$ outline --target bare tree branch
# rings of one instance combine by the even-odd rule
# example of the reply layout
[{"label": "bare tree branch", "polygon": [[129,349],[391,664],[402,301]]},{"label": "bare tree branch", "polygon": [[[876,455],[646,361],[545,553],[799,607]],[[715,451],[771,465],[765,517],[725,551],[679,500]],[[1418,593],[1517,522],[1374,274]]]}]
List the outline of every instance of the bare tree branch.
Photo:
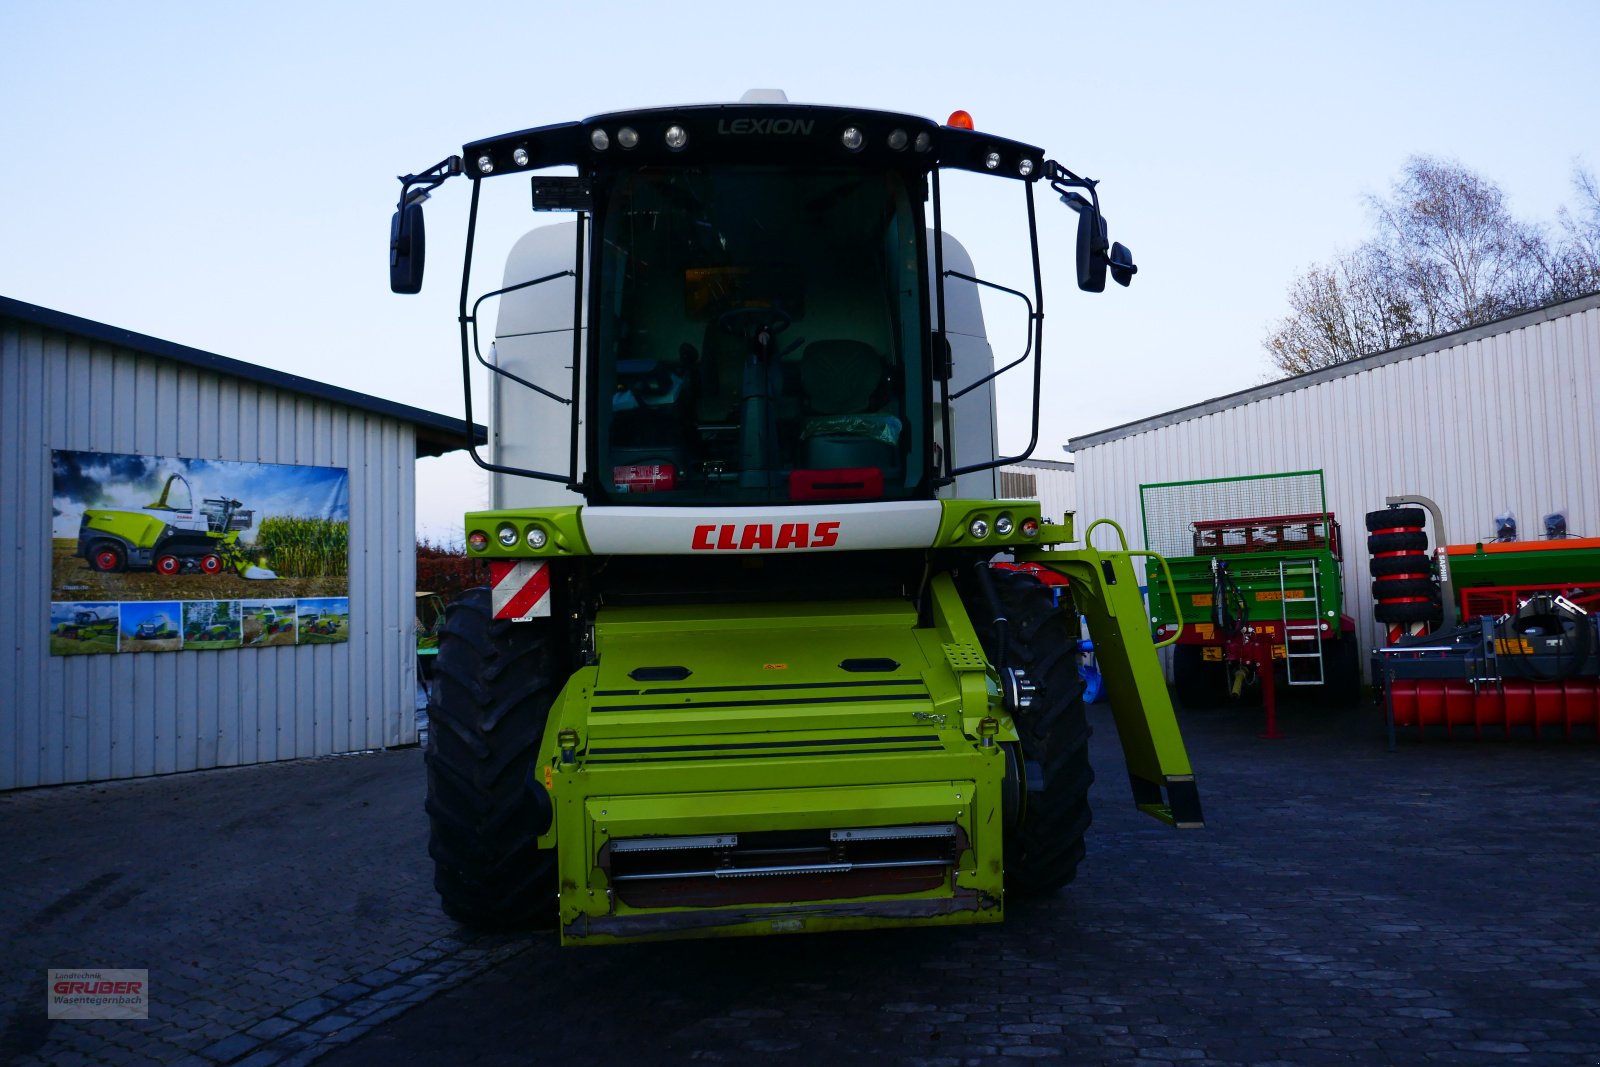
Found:
[{"label": "bare tree branch", "polygon": [[1573,183],[1580,203],[1577,214],[1562,208],[1558,216],[1562,234],[1553,243],[1542,228],[1514,218],[1499,187],[1455,161],[1414,155],[1386,197],[1367,198],[1376,233],[1370,240],[1326,265],[1314,265],[1292,282],[1287,295],[1290,313],[1270,330],[1263,343],[1273,366],[1290,375],[1335,364],[1600,289],[1600,182],[1580,166],[1575,166]]}]

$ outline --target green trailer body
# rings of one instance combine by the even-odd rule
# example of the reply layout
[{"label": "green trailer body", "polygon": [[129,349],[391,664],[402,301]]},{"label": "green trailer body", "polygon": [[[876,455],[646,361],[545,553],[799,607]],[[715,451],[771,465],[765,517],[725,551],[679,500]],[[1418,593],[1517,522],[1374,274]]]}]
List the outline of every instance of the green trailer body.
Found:
[{"label": "green trailer body", "polygon": [[1321,470],[1149,484],[1140,486],[1146,546],[1161,553],[1173,576],[1171,589],[1159,578],[1154,560],[1146,568],[1151,620],[1157,637],[1177,636],[1173,676],[1182,701],[1190,705],[1215,704],[1230,690],[1225,649],[1230,637],[1247,628],[1268,638],[1287,684],[1314,686],[1339,703],[1354,700],[1361,684],[1354,621],[1345,611],[1342,533],[1335,517],[1327,510]]}]

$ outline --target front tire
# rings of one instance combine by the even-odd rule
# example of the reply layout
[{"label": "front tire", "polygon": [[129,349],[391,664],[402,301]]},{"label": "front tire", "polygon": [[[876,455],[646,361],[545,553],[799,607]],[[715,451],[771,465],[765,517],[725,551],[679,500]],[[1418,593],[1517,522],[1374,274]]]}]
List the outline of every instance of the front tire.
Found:
[{"label": "front tire", "polygon": [[[1043,895],[1070,884],[1084,855],[1084,835],[1092,820],[1088,794],[1094,775],[1088,759],[1089,728],[1083,698],[1084,684],[1077,671],[1079,659],[1075,617],[1056,605],[1048,589],[1030,574],[992,569],[991,576],[1002,610],[1007,618],[1006,659],[1008,666],[1023,669],[1036,688],[1030,707],[1015,711],[1014,718],[1021,740],[1024,784],[1017,817],[1009,828],[1005,844],[1006,888],[1021,895]],[[991,664],[996,662],[999,649],[994,623],[980,607],[972,619]]]},{"label": "front tire", "polygon": [[112,541],[100,541],[91,548],[89,559],[92,569],[104,573],[114,573],[123,571],[126,566],[126,553],[122,546]]},{"label": "front tire", "polygon": [[426,807],[431,826],[429,851],[435,863],[435,884],[445,913],[465,925],[487,930],[552,925],[556,918],[556,867],[554,851],[537,848],[537,837],[548,823],[548,807],[541,811],[526,779],[535,762],[551,707],[565,680],[555,634],[546,622],[516,623],[493,620],[488,589],[477,587],[448,606],[440,638],[425,760],[428,784]]}]

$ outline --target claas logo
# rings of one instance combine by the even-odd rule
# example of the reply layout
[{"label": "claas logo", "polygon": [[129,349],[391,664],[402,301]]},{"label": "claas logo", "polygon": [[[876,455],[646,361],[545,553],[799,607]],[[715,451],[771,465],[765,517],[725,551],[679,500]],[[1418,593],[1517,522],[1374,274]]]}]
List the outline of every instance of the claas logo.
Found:
[{"label": "claas logo", "polygon": [[834,547],[838,540],[839,521],[826,521],[814,525],[807,523],[772,523],[705,525],[698,525],[694,528],[692,549],[698,551],[723,550],[745,551],[762,549],[771,550],[812,548],[816,549]]}]

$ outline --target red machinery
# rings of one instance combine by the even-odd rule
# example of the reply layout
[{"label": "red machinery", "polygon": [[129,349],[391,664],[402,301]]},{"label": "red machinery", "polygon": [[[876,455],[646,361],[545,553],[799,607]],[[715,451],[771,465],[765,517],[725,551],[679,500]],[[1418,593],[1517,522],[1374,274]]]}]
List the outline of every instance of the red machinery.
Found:
[{"label": "red machinery", "polygon": [[[1384,694],[1392,743],[1396,728],[1414,729],[1420,736],[1445,736],[1600,739],[1600,588],[1600,538],[1450,545],[1440,549],[1438,573],[1455,595],[1443,598],[1425,549],[1419,509],[1392,507],[1368,516],[1376,617],[1388,626],[1388,644],[1374,655],[1374,679]],[[1443,618],[1458,600],[1460,626]]]}]

